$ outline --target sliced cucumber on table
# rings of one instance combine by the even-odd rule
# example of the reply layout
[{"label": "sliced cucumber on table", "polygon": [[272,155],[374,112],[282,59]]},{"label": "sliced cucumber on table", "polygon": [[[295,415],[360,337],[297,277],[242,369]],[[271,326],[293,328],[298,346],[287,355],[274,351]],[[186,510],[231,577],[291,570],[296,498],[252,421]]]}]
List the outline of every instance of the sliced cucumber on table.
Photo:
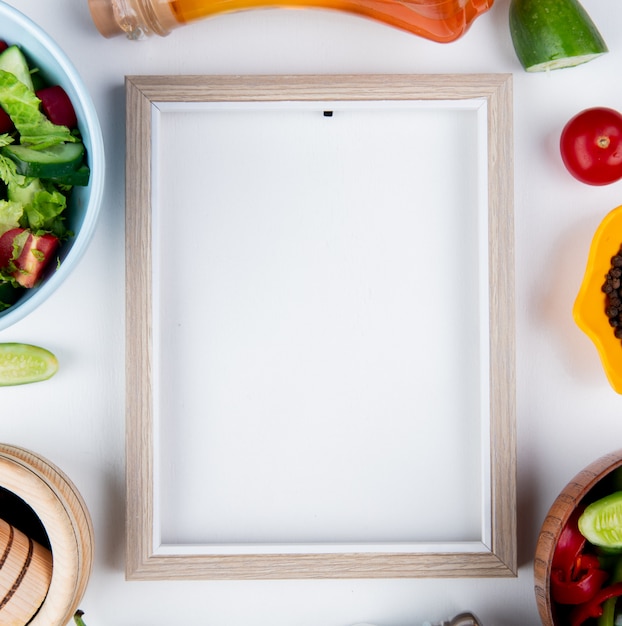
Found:
[{"label": "sliced cucumber on table", "polygon": [[43,381],[52,377],[58,370],[59,365],[56,356],[46,349],[35,345],[20,343],[0,343],[0,386],[11,386]]}]

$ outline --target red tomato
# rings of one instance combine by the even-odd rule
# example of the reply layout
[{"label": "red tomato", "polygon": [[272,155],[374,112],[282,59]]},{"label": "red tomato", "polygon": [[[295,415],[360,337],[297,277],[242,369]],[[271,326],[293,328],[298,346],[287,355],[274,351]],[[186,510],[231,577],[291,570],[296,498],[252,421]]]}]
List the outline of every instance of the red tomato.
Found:
[{"label": "red tomato", "polygon": [[613,109],[599,107],[583,110],[568,121],[562,132],[560,142],[560,147],[562,159],[569,172],[580,181],[592,185],[604,185],[612,183],[622,178],[622,115]]},{"label": "red tomato", "polygon": [[23,246],[17,257],[14,248],[16,238],[25,233],[25,229],[18,227],[5,232],[0,238],[0,268],[7,269],[12,258],[15,266],[12,275],[21,286],[28,288],[34,287],[39,280],[46,266],[53,261],[59,242],[58,238],[48,232],[40,236],[27,232],[25,240],[21,242]]},{"label": "red tomato", "polygon": [[41,108],[43,112],[53,124],[63,125],[72,128],[77,127],[77,120],[75,111],[71,101],[68,95],[60,85],[55,85],[40,89],[35,93],[41,102]]},{"label": "red tomato", "polygon": [[5,109],[0,108],[0,134],[12,132],[14,129],[14,125],[11,119],[8,115],[4,110]]}]

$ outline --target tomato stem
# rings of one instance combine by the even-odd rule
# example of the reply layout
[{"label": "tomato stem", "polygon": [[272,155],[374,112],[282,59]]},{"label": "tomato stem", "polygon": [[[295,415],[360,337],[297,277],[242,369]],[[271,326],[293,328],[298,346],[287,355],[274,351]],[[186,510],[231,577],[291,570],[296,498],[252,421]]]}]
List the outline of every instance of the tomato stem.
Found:
[{"label": "tomato stem", "polygon": [[599,148],[605,149],[609,147],[610,143],[610,138],[607,136],[600,136],[597,140],[597,144]]}]

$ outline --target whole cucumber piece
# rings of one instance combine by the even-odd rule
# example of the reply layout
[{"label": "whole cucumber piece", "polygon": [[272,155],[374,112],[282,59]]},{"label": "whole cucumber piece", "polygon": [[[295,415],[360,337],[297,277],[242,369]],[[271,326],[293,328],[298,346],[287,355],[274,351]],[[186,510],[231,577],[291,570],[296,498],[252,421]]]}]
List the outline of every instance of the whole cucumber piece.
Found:
[{"label": "whole cucumber piece", "polygon": [[516,54],[524,69],[529,72],[538,72],[576,66],[594,59],[609,51],[606,44],[594,23],[578,0],[511,0],[509,11],[509,21],[511,37]]}]

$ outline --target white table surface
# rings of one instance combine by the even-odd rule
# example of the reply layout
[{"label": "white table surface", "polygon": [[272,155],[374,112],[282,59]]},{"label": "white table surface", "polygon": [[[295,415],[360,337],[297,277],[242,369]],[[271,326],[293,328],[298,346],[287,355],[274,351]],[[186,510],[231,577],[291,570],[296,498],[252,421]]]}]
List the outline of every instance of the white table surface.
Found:
[{"label": "white table surface", "polygon": [[[100,116],[107,152],[107,179],[101,220],[89,251],[61,289],[33,314],[0,334],[0,340],[36,343],[55,351],[62,366],[50,382],[3,389],[0,433],[3,442],[29,448],[56,463],[71,477],[86,500],[94,522],[97,544],[94,570],[82,605],[88,626],[170,626],[183,623],[217,626],[346,626],[364,621],[383,626],[414,626],[426,620],[441,620],[466,609],[476,612],[486,626],[535,626],[539,623],[533,591],[533,556],[541,522],[557,494],[580,469],[605,453],[622,447],[622,401],[607,383],[594,347],[575,325],[570,312],[582,276],[591,236],[605,213],[622,203],[622,183],[592,188],[572,180],[561,164],[556,144],[564,123],[583,107],[603,105],[622,109],[622,4],[617,0],[585,0],[584,4],[610,47],[610,54],[580,67],[537,75],[524,73],[513,51],[507,21],[509,0],[499,0],[459,41],[442,46],[369,20],[333,12],[271,10],[216,17],[178,30],[169,36],[138,43],[101,37],[91,22],[86,0],[8,0],[45,29],[67,53],[87,83]],[[453,73],[511,72],[514,76],[518,462],[519,576],[509,579],[415,580],[126,582],[124,575],[124,120],[124,74]]]}]

